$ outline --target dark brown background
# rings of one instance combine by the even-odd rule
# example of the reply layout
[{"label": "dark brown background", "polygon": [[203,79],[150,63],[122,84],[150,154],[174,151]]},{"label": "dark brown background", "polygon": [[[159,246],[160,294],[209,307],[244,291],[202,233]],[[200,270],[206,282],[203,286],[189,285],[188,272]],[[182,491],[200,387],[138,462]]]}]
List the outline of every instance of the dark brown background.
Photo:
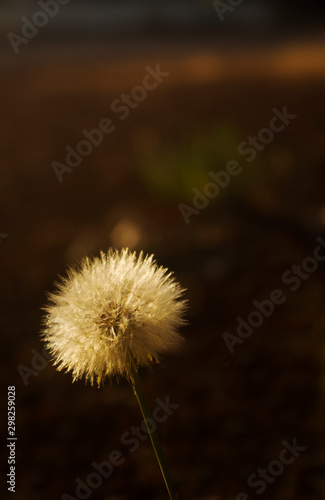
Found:
[{"label": "dark brown background", "polygon": [[[130,387],[123,381],[99,389],[71,382],[71,376],[56,371],[50,363],[24,383],[16,368],[20,365],[32,368],[33,352],[43,352],[39,337],[42,307],[57,275],[84,256],[123,246],[155,254],[159,264],[169,267],[189,293],[189,325],[183,328],[185,346],[153,368],[153,373],[141,372],[151,408],[157,396],[181,405],[158,429],[181,499],[233,499],[243,490],[253,498],[259,497],[247,484],[247,477],[279,456],[283,440],[307,446],[306,451],[266,488],[263,498],[316,500],[324,498],[324,324],[325,268],[323,263],[294,293],[280,280],[283,272],[313,253],[318,235],[325,238],[324,111],[324,44],[315,30],[277,38],[275,34],[244,44],[230,25],[226,41],[212,33],[174,31],[164,36],[129,36],[97,40],[84,36],[49,39],[41,33],[15,56],[6,45],[3,49],[1,88],[2,100],[0,122],[2,159],[1,196],[3,210],[0,231],[9,235],[0,244],[3,298],[1,367],[5,402],[7,385],[17,385],[17,500],[59,499],[64,492],[74,496],[77,476],[84,480],[93,469],[90,463],[107,459],[112,450],[121,449],[126,462],[89,497],[93,499],[167,498],[150,443],[146,440],[133,455],[120,443],[120,436],[142,420]],[[191,203],[193,186],[203,190],[210,170],[222,170],[232,158],[239,161],[244,171],[187,226],[178,209],[179,203]],[[82,138],[81,130],[95,128],[104,116],[113,119],[117,129],[72,172],[58,182],[50,163],[64,160],[66,144],[74,147]],[[285,290],[288,299],[230,356],[221,334],[236,331],[236,317],[248,318],[254,300],[267,299],[274,288]],[[239,143],[268,125],[273,109],[286,107],[298,117],[250,164],[236,151]],[[112,101],[142,82],[146,65],[157,66],[171,75],[122,121],[109,109]]]}]

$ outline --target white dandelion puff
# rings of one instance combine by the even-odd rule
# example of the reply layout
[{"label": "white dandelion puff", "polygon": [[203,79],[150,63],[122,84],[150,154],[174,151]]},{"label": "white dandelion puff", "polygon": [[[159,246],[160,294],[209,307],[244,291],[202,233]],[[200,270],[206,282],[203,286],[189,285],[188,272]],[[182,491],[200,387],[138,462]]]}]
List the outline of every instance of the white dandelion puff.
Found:
[{"label": "white dandelion puff", "polygon": [[146,256],[141,252],[138,256],[127,249],[120,251],[110,251],[106,254],[101,252],[100,258],[85,259],[79,269],[71,269],[58,286],[58,291],[50,295],[50,302],[45,309],[47,313],[45,318],[42,336],[54,358],[54,362],[58,369],[72,372],[73,381],[84,377],[93,384],[94,380],[101,381],[107,376],[129,374],[131,362],[138,366],[147,366],[153,361],[158,361],[160,355],[178,346],[183,339],[177,330],[184,323],[183,316],[186,309],[186,300],[182,299],[184,291],[167,269],[157,265],[153,256]]}]

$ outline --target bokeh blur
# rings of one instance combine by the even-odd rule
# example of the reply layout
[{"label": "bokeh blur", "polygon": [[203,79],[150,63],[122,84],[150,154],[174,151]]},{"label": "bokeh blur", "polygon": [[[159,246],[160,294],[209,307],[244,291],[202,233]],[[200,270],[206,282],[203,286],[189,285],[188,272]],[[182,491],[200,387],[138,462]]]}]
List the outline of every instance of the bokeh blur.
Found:
[{"label": "bokeh blur", "polygon": [[[324,88],[325,78],[324,1],[219,0],[157,1],[0,0],[1,108],[0,120],[2,213],[0,231],[2,291],[2,334],[1,365],[4,415],[8,386],[16,385],[16,495],[7,490],[6,418],[2,427],[3,498],[43,500],[89,498],[93,500],[166,499],[167,494],[149,442],[145,439],[133,453],[121,440],[121,435],[142,422],[133,392],[125,381],[108,383],[102,388],[92,388],[58,371],[46,360],[39,334],[42,324],[43,307],[58,275],[87,255],[94,255],[111,247],[154,253],[159,263],[171,269],[186,289],[190,306],[183,347],[154,367],[152,372],[140,371],[151,408],[156,397],[180,405],[157,429],[181,499],[236,500],[246,499],[323,500],[325,496],[324,470],[325,306],[325,158],[324,151],[325,115]],[[102,484],[89,488],[94,462],[101,463],[117,448],[125,459]],[[289,465],[278,461],[285,442],[292,444],[295,439],[302,450]],[[78,478],[89,486],[77,493]]]}]

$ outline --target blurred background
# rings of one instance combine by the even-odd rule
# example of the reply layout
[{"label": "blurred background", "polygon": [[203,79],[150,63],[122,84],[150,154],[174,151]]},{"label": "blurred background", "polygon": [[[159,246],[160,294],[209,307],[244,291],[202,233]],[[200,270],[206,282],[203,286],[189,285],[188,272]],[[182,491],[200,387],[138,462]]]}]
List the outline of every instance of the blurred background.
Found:
[{"label": "blurred background", "polygon": [[[56,371],[45,359],[39,335],[44,305],[58,275],[86,255],[95,255],[111,246],[154,253],[159,263],[173,270],[187,292],[190,305],[183,348],[154,367],[153,373],[141,372],[146,393],[153,409],[155,397],[181,405],[158,430],[181,499],[257,499],[257,491],[246,483],[249,476],[278,458],[286,439],[307,449],[264,489],[263,498],[322,500],[325,494],[324,411],[324,325],[325,263],[306,276],[294,293],[282,282],[282,274],[313,254],[317,237],[325,238],[324,82],[325,78],[324,2],[244,0],[225,12],[219,1],[70,1],[64,4],[28,1],[0,1],[1,60],[1,219],[2,333],[1,366],[4,402],[8,386],[16,385],[17,423],[17,500],[76,498],[77,477],[84,481],[93,470],[92,463],[107,460],[111,450],[120,449],[126,462],[87,497],[94,500],[165,499],[167,495],[149,441],[143,442],[133,454],[120,441],[121,435],[142,421],[131,387],[123,381],[99,389],[71,382],[71,376]],[[236,344],[232,355],[223,338],[225,332],[235,335],[239,316],[246,320],[255,308],[252,302],[266,300],[275,288],[283,290],[288,298],[241,344]],[[187,225],[178,205],[193,207],[194,188],[203,193],[211,172],[223,171],[230,160],[237,160],[243,171],[191,216]],[[261,148],[250,163],[238,148],[240,144],[269,126],[274,109],[282,110],[297,116]],[[97,130],[102,119],[110,119],[115,128],[74,167],[66,164],[67,146],[75,152],[86,131]],[[152,91],[140,90],[149,67],[154,71],[158,66],[165,75]],[[6,490],[7,451],[3,449],[3,499],[12,495]],[[125,93],[133,96],[122,113],[116,111]],[[44,4],[53,14],[44,14]],[[3,437],[8,436],[4,420]]]}]

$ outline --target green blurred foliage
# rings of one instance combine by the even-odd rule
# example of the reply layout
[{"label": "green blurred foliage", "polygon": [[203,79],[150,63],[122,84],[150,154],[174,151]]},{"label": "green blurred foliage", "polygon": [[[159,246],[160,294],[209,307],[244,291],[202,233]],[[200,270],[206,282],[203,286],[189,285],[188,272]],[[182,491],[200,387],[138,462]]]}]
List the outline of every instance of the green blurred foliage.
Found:
[{"label": "green blurred foliage", "polygon": [[240,135],[234,126],[226,122],[219,122],[205,130],[201,129],[195,130],[182,140],[180,144],[168,144],[156,154],[150,157],[142,155],[137,155],[136,162],[140,176],[153,194],[170,199],[189,200],[193,197],[192,189],[196,187],[201,190],[208,180],[208,174],[211,170],[215,171],[222,170],[229,160],[233,158],[238,146]]},{"label": "green blurred foliage", "polygon": [[[220,190],[218,195],[210,200],[209,209],[217,203],[232,199],[240,200],[256,208],[269,211],[275,209],[279,211],[294,212],[296,203],[310,196],[316,181],[320,158],[314,158],[312,162],[298,152],[298,147],[289,135],[290,131],[286,131],[276,138],[261,151],[257,151],[254,160],[249,162],[249,157],[238,152],[239,145],[247,139],[234,124],[224,121],[220,121],[205,128],[189,128],[190,132],[178,142],[162,140],[158,149],[152,154],[137,153],[135,159],[139,176],[153,196],[172,201],[191,203],[194,195],[193,187],[203,192],[206,184],[211,182],[210,171],[217,173],[226,169],[228,162],[236,160],[242,168],[241,174],[231,177],[227,187]],[[308,160],[308,168],[305,167]]]}]

